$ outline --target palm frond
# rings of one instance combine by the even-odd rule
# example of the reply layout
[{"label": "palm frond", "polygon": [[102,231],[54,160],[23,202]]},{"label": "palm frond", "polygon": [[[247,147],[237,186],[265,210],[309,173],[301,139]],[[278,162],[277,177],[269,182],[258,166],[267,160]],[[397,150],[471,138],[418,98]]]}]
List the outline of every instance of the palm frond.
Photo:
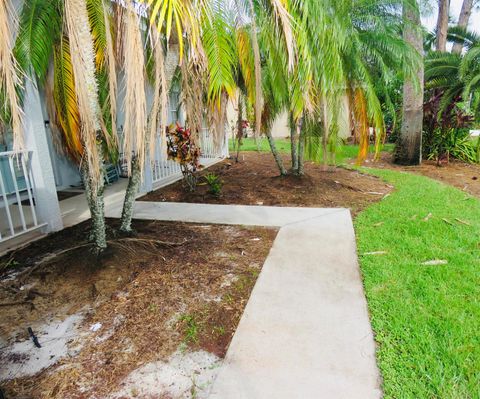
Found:
[{"label": "palm frond", "polygon": [[99,183],[102,184],[101,179],[102,174],[100,162],[101,158],[97,144],[97,133],[101,130],[100,121],[100,109],[98,99],[98,84],[96,79],[94,42],[90,30],[86,0],[65,0],[64,16],[69,38],[71,60],[76,92],[76,96],[81,124],[81,136],[84,149],[84,160],[87,164],[92,184],[92,194],[95,199]]},{"label": "palm frond", "polygon": [[41,84],[45,81],[49,64],[51,60],[54,44],[58,42],[61,33],[62,19],[62,2],[58,0],[47,1],[41,0],[24,1],[20,16],[19,30],[14,50],[16,58],[24,71],[28,73],[31,66]]},{"label": "palm frond", "polygon": [[15,26],[17,21],[13,6],[9,0],[5,0],[0,3],[0,36],[2,39],[0,42],[0,93],[5,93],[1,95],[6,101],[2,106],[6,108],[10,112],[1,113],[9,116],[7,123],[11,125],[13,132],[13,148],[15,151],[23,149],[24,145],[23,122],[22,123],[23,113],[20,104],[18,89],[22,84],[22,75],[18,64],[13,53],[15,30]]},{"label": "palm frond", "polygon": [[77,162],[81,161],[84,149],[82,144],[80,124],[80,117],[77,104],[77,96],[75,86],[75,78],[74,80],[68,37],[64,36],[54,50],[53,98],[55,106],[55,113],[52,118],[55,124],[58,125],[63,135],[65,146],[69,155]]}]

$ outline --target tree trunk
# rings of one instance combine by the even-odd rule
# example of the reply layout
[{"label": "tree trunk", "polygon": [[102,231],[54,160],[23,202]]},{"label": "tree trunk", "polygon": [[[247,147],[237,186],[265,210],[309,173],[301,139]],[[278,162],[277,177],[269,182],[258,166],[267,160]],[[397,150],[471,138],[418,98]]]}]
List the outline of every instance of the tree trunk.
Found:
[{"label": "tree trunk", "polygon": [[323,171],[327,171],[328,169],[328,142],[330,131],[329,117],[328,114],[327,103],[325,98],[324,96],[322,101],[323,105],[323,108],[322,106],[323,112],[323,122],[324,130],[322,138],[322,145],[323,165],[322,167]]},{"label": "tree trunk", "polygon": [[305,144],[305,139],[306,139],[305,135],[305,131],[301,126],[300,129],[299,141],[298,150],[298,160],[297,171],[297,175],[302,176],[304,175],[304,164]]},{"label": "tree trunk", "polygon": [[[424,79],[423,62],[417,73],[418,84],[409,79],[404,81],[403,96],[403,105],[402,126],[399,139],[395,148],[394,161],[396,163],[406,165],[416,165],[421,163],[422,155],[423,104],[423,93]],[[411,45],[423,55],[423,41],[418,3],[415,7],[410,6],[410,1],[405,1],[403,8],[403,17],[409,23],[405,24],[404,35],[404,40]]]},{"label": "tree trunk", "polygon": [[436,43],[436,51],[446,52],[447,35],[448,27],[449,10],[450,4],[450,0],[439,0],[438,3],[439,8],[438,15],[436,30],[436,36],[437,34]]},{"label": "tree trunk", "polygon": [[269,129],[266,133],[267,138],[270,146],[271,151],[281,175],[281,176],[285,176],[288,174],[287,171],[284,166],[283,163],[282,159],[277,149],[273,138],[270,130]]},{"label": "tree trunk", "polygon": [[136,195],[138,192],[141,180],[141,170],[140,165],[136,156],[132,157],[132,173],[129,179],[124,201],[121,218],[121,222],[120,231],[123,233],[131,233],[132,231],[131,224],[133,213],[134,206]]},{"label": "tree trunk", "polygon": [[[468,26],[469,21],[472,11],[473,4],[473,0],[464,0],[462,6],[457,26],[466,29]],[[452,48],[452,52],[457,54],[461,54],[463,48],[463,44],[461,43],[455,43]]]},{"label": "tree trunk", "polygon": [[237,148],[235,160],[237,163],[239,160],[239,154],[242,143],[243,137],[243,108],[241,95],[239,95],[238,101],[238,105],[237,126],[237,132],[236,136],[237,142]]},{"label": "tree trunk", "polygon": [[88,204],[90,210],[92,223],[91,221],[91,240],[95,246],[94,250],[97,254],[102,252],[107,247],[106,236],[105,214],[104,211],[104,178],[102,165],[96,194],[93,192],[92,181],[88,168],[88,164],[85,160],[81,166],[81,172]]},{"label": "tree trunk", "polygon": [[290,129],[291,151],[291,169],[293,173],[296,173],[298,169],[297,145],[298,140],[297,139],[296,123],[292,115],[291,114],[289,118],[290,122]]}]

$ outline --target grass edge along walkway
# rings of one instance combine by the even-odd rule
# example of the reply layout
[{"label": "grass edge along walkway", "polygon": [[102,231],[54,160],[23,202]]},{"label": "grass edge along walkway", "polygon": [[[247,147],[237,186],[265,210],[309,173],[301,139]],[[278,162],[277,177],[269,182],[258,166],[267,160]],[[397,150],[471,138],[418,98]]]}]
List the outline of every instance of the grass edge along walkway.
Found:
[{"label": "grass edge along walkway", "polygon": [[[356,232],[359,257],[372,325],[377,343],[377,360],[382,375],[385,398],[424,398],[459,399],[480,398],[480,200],[452,187],[425,177],[403,172],[365,168],[360,168],[364,172],[377,176],[395,186],[395,191],[389,196],[360,213],[354,222]],[[433,260],[449,262],[445,264],[424,264]]]}]

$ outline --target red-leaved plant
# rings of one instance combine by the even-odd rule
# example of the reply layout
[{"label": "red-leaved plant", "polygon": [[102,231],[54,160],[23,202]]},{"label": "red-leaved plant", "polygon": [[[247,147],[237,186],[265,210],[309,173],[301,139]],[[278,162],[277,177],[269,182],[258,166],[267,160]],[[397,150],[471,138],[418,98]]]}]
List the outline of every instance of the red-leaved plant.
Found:
[{"label": "red-leaved plant", "polygon": [[199,160],[201,154],[200,149],[191,133],[191,130],[177,124],[167,127],[167,149],[168,159],[174,160],[180,164],[184,182],[187,189],[191,191],[195,191],[197,183],[197,173],[201,167]]}]

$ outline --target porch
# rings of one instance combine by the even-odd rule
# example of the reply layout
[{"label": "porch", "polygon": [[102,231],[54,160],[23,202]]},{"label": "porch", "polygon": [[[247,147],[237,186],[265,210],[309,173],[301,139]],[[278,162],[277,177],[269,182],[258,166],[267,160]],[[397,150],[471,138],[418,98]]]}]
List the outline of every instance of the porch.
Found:
[{"label": "porch", "polygon": [[[50,221],[45,210],[39,212],[39,205],[50,205],[54,208],[58,207],[63,228],[71,226],[88,219],[90,214],[82,186],[56,189],[56,203],[46,204],[36,200],[42,189],[37,183],[32,168],[32,160],[35,154],[31,151],[15,152],[14,151],[0,152],[0,255],[11,250],[44,236],[47,232],[58,230],[59,228],[49,228]],[[155,158],[145,170],[143,184],[137,196],[139,197],[150,191],[160,188],[181,179],[182,175],[179,164],[165,158],[158,145],[155,154]],[[122,207],[128,179],[120,177],[121,173],[120,166],[114,166],[116,177],[107,179],[105,190],[105,208],[109,213]],[[215,149],[212,139],[208,131],[204,130],[201,135],[200,140],[203,151],[200,162],[204,167],[208,167],[224,159],[228,154],[228,144],[226,140],[220,149]]]}]

